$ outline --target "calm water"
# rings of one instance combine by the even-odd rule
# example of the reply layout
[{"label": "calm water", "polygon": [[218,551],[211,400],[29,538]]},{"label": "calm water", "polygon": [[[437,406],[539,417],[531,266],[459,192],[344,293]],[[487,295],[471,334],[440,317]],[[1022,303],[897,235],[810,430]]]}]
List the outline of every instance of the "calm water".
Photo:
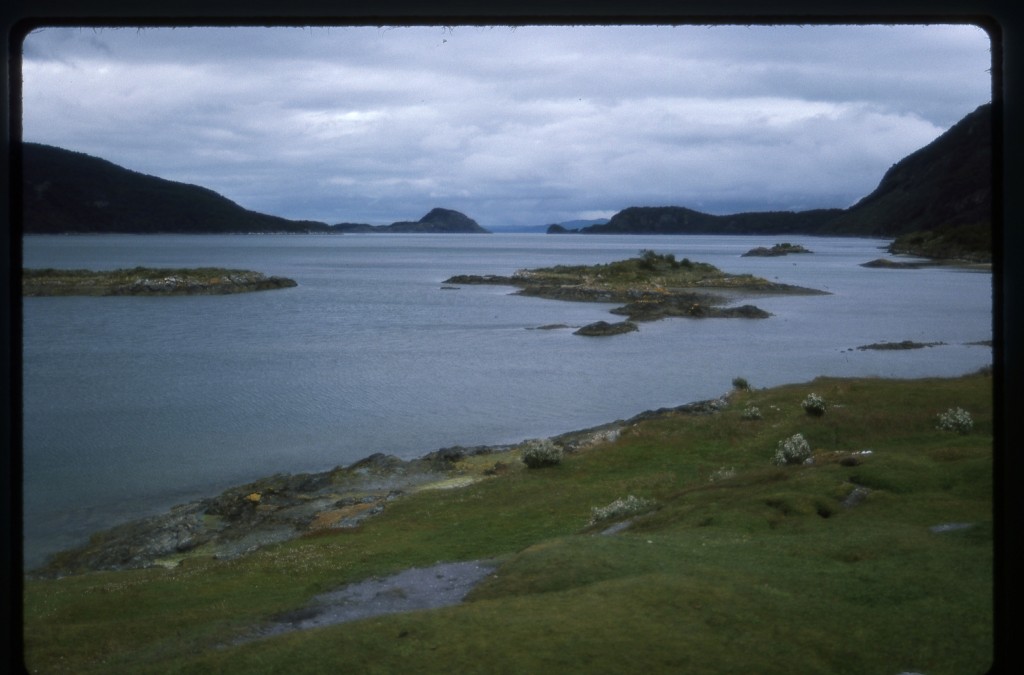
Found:
[{"label": "calm water", "polygon": [[[497,235],[101,236],[26,237],[24,266],[99,269],[142,266],[220,266],[245,268],[295,278],[297,288],[231,296],[140,298],[26,298],[24,304],[24,491],[26,564],[33,567],[54,551],[82,542],[89,532],[275,472],[322,471],[380,451],[410,458],[445,446],[512,442],[596,425],[648,410],[721,395],[739,375],[756,387],[806,381],[820,375],[905,377],[961,375],[991,363],[991,349],[964,343],[991,339],[991,275],[953,270],[871,270],[858,265],[884,254],[877,239],[790,237],[816,253],[778,258],[742,258],[747,249],[778,242],[770,237],[695,237]],[[443,280],[456,273],[509,274],[518,269],[565,263],[601,263],[633,256],[645,248],[713,264],[723,269],[826,290],[832,295],[755,298],[750,301],[775,314],[767,320],[671,320],[642,324],[638,333],[600,339],[573,336],[571,330],[528,330],[546,324],[580,325],[612,317],[605,306],[510,296],[510,287],[442,288]],[[858,351],[859,344],[907,339],[948,344],[914,351]]]}]

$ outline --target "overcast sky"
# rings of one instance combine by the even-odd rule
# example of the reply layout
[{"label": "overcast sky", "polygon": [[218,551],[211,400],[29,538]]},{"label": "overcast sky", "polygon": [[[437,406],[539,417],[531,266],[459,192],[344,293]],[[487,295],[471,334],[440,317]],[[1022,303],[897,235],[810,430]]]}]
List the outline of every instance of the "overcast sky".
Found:
[{"label": "overcast sky", "polygon": [[460,210],[489,230],[609,216],[628,206],[681,205],[714,214],[849,206],[874,189],[889,166],[926,144],[991,97],[990,38],[977,26],[625,26],[201,28],[128,29],[48,28],[29,33],[23,47],[23,139],[92,154],[139,172],[210,188],[249,209],[293,219],[381,224],[419,218],[436,206]]}]

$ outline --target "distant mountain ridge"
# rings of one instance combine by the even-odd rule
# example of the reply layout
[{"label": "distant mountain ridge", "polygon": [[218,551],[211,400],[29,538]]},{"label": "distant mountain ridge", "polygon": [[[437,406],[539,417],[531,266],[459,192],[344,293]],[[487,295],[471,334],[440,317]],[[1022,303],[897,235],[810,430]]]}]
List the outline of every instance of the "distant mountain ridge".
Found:
[{"label": "distant mountain ridge", "polygon": [[869,236],[896,239],[890,250],[936,257],[952,257],[976,260],[991,259],[992,181],[992,110],[989,102],[979,107],[929,144],[896,163],[887,171],[874,191],[847,209],[824,209],[796,212],[756,212],[717,216],[678,206],[648,207],[629,207],[614,215],[607,224],[581,228],[578,232],[586,234],[792,234]]},{"label": "distant mountain ridge", "polygon": [[339,233],[350,231],[422,232],[488,232],[469,217],[449,209],[435,208],[417,222],[398,222],[385,226],[354,224],[329,225],[320,221],[292,220],[249,210],[207,188],[168,180],[136,172],[100,158],[44,144],[23,143],[22,230],[24,234],[89,233],[187,234],[206,233]]},{"label": "distant mountain ridge", "polygon": [[[548,233],[617,234],[790,234],[865,236],[895,238],[890,251],[975,260],[991,260],[992,189],[992,108],[990,102],[979,107],[932,142],[891,166],[874,191],[847,209],[753,212],[716,216],[680,206],[635,206],[624,209],[605,222],[569,229],[567,223],[548,226]],[[487,233],[476,221],[454,210],[435,208],[418,221],[401,221],[386,225],[296,221],[251,211],[208,189],[141,174],[88,155],[41,144],[24,143],[23,228],[24,234],[90,232],[154,233],[367,232]]]},{"label": "distant mountain ridge", "polygon": [[23,234],[57,233],[196,233],[273,232],[330,232],[328,224],[311,221],[294,221],[248,210],[209,189],[138,173],[90,155],[41,144],[23,143]]}]

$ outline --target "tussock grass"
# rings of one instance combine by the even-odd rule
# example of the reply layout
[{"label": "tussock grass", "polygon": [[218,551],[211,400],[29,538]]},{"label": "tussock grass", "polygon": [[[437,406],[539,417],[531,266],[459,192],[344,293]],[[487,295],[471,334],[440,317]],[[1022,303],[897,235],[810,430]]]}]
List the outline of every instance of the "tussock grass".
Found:
[{"label": "tussock grass", "polygon": [[[806,384],[730,393],[730,407],[715,415],[676,415],[645,421],[622,431],[614,441],[566,455],[560,465],[528,471],[512,452],[467,460],[467,474],[482,478],[463,488],[423,491],[398,500],[355,532],[322,534],[287,542],[233,561],[192,559],[175,568],[91,574],[25,584],[25,647],[30,671],[51,673],[366,672],[563,673],[567,672],[948,673],[986,672],[992,658],[992,382],[983,374],[958,378],[909,381],[821,378]],[[278,613],[299,608],[314,595],[349,582],[441,561],[499,558],[504,563],[458,607],[391,615],[232,646],[231,640]],[[605,524],[588,527],[592,509],[629,495],[655,502],[656,509],[632,517],[628,528],[610,537],[598,534]],[[816,461],[810,466],[772,466],[776,441],[801,432],[810,442]],[[970,411],[975,428],[963,435],[935,429],[935,415],[956,405]],[[800,404],[812,390],[829,401],[828,414],[809,418]],[[937,534],[929,527],[951,521],[971,526]],[[741,411],[750,404],[762,410],[762,420],[743,420]],[[854,507],[843,503],[857,488],[868,492]],[[483,475],[496,462],[508,465],[498,475]]]}]

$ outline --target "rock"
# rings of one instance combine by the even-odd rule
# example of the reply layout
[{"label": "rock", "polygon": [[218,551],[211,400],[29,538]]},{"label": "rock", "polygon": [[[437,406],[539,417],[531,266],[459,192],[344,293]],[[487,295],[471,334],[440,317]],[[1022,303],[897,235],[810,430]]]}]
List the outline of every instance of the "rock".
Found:
[{"label": "rock", "polygon": [[869,489],[861,486],[857,486],[852,490],[842,502],[841,505],[845,508],[852,508],[863,502],[871,491]]},{"label": "rock", "polygon": [[573,335],[592,336],[608,336],[637,331],[638,327],[631,321],[626,321],[611,323],[602,320],[584,326],[574,332]]},{"label": "rock", "polygon": [[779,243],[770,248],[762,247],[757,247],[746,252],[742,257],[750,257],[754,256],[763,257],[770,257],[783,256],[789,254],[810,253],[812,252],[801,245],[795,245],[787,243]]},{"label": "rock", "polygon": [[736,307],[721,307],[715,298],[689,294],[684,296],[672,296],[661,299],[638,301],[610,310],[611,313],[628,316],[631,321],[652,321],[670,317],[695,318],[768,318],[771,314],[753,305],[744,305]]},{"label": "rock", "polygon": [[860,266],[868,268],[897,269],[918,269],[924,267],[925,263],[907,262],[899,262],[884,258],[880,258],[861,264]]},{"label": "rock", "polygon": [[905,340],[897,343],[887,342],[869,344],[857,347],[858,350],[901,350],[918,349],[928,347],[944,345],[946,343],[940,342],[920,343],[909,340]]}]

